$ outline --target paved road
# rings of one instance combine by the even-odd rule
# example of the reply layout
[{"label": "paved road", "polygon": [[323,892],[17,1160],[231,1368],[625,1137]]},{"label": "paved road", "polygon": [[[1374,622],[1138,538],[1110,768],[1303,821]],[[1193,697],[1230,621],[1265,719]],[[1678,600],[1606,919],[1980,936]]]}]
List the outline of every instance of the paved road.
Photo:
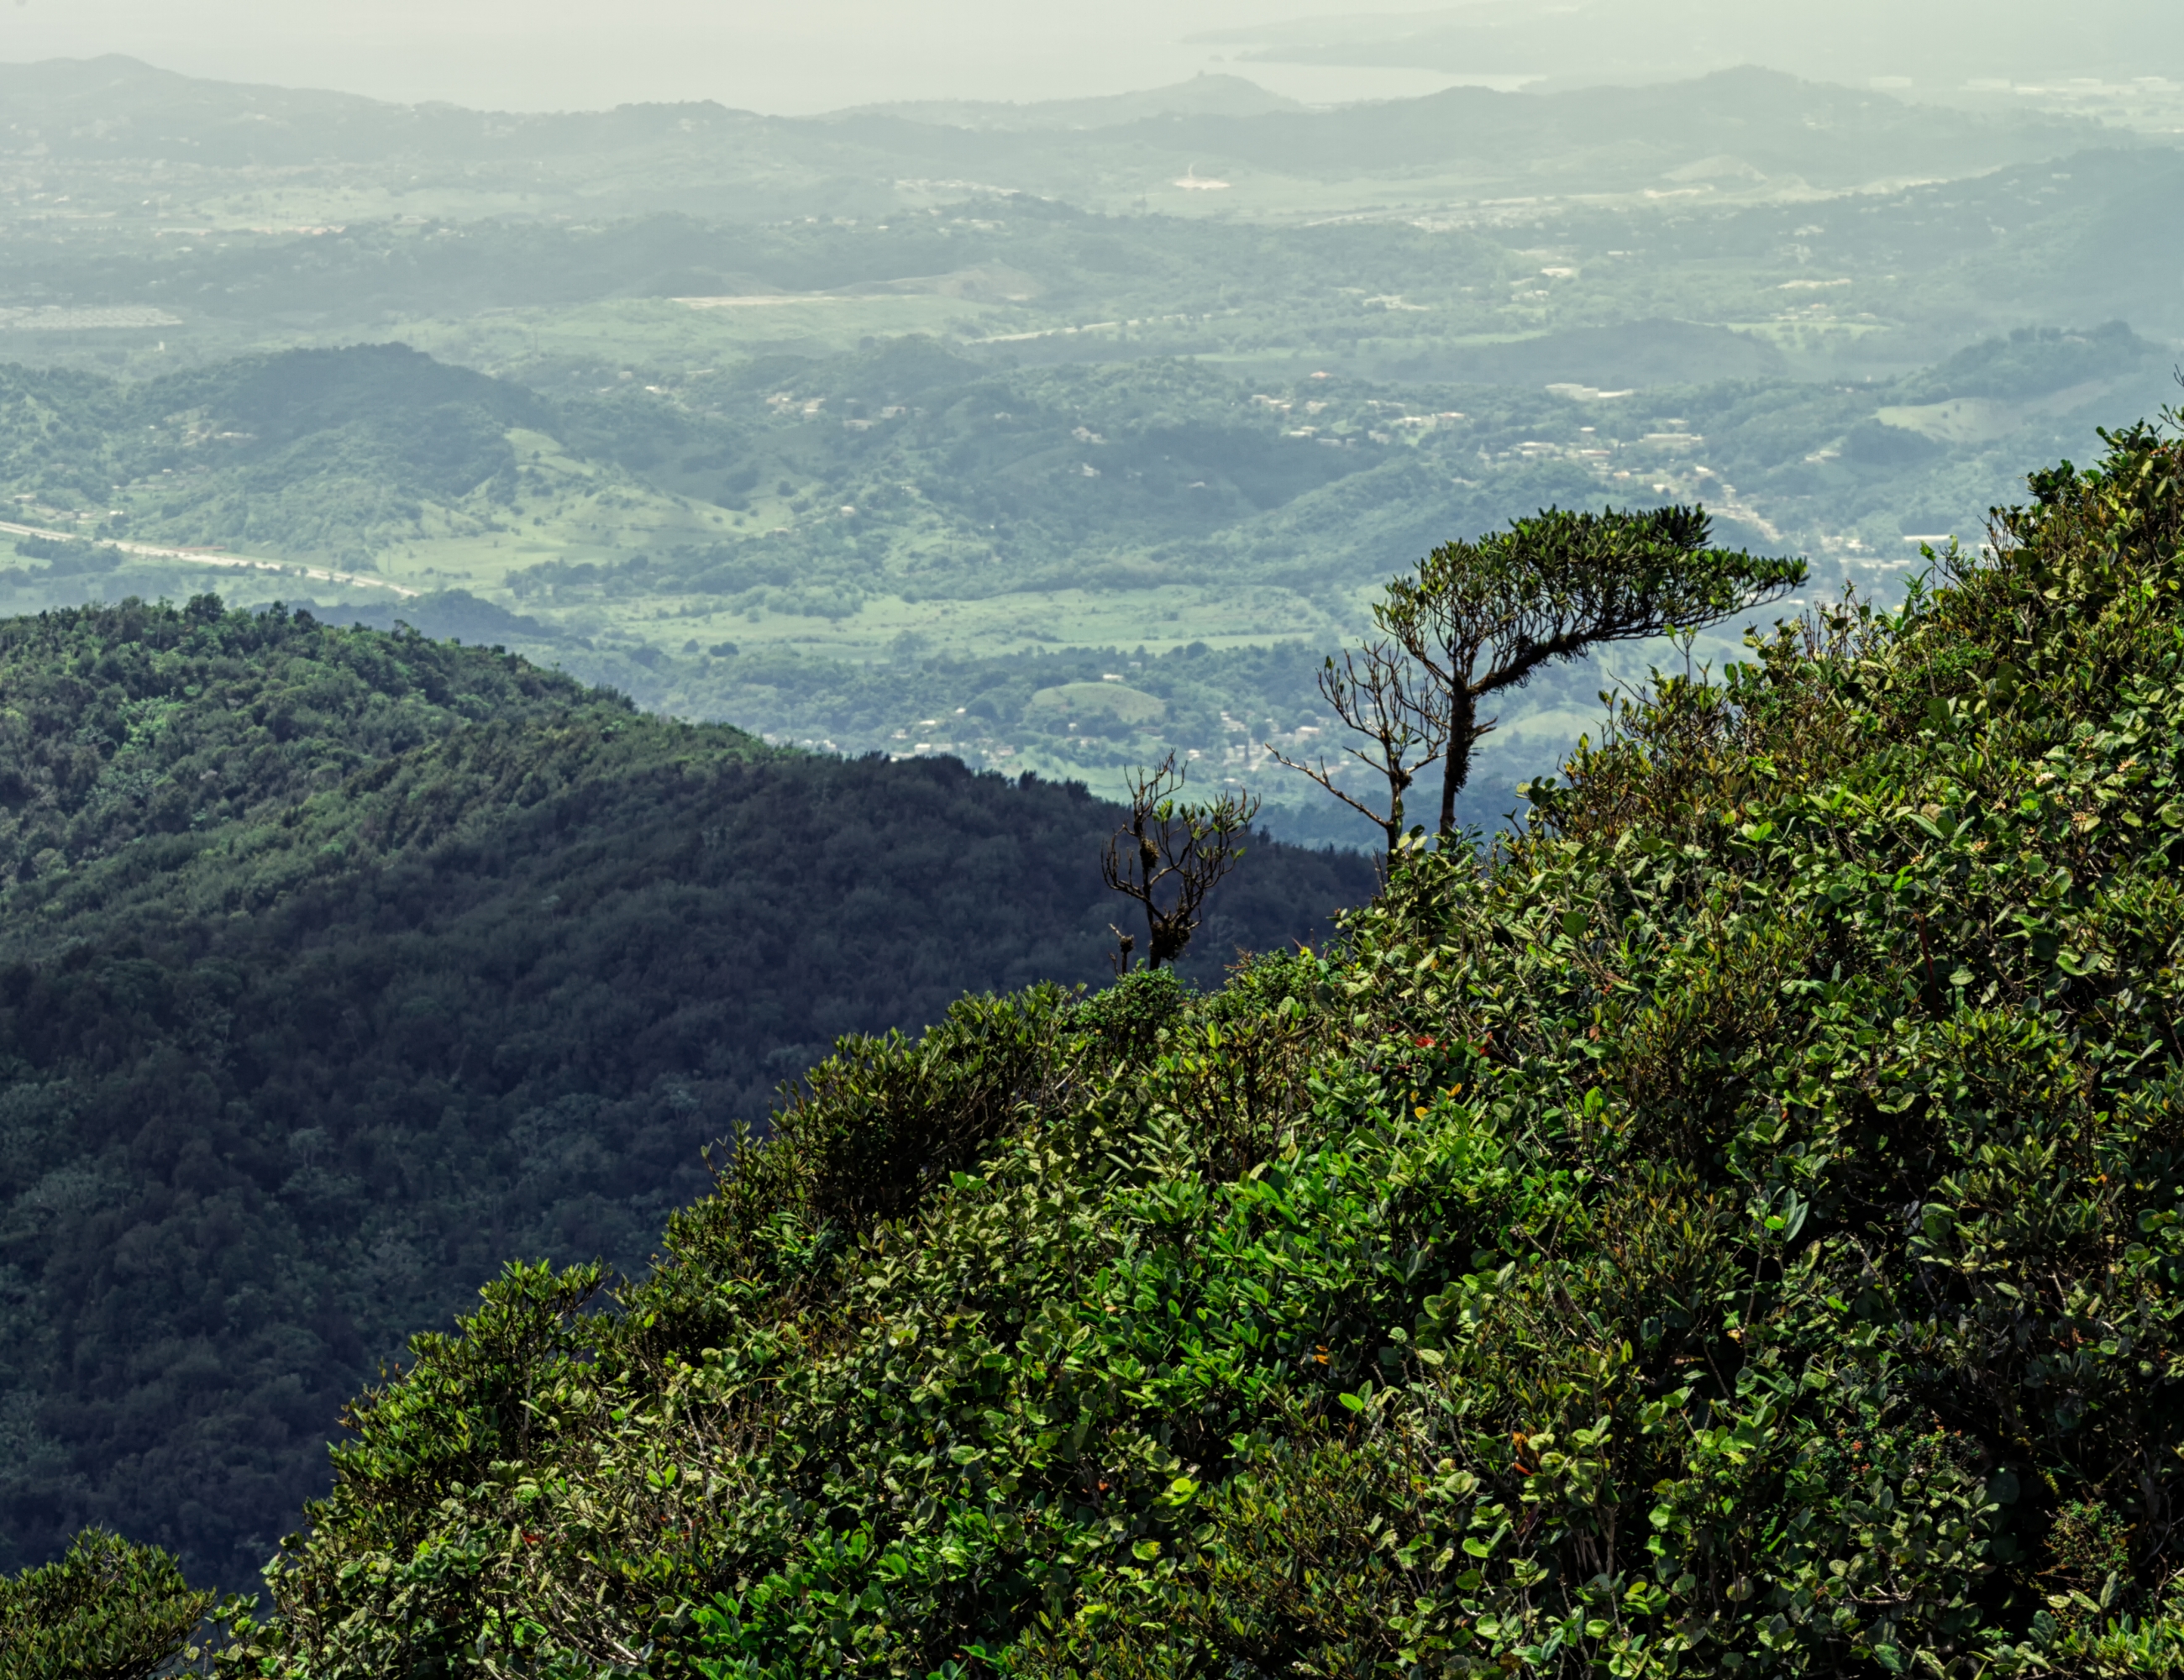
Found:
[{"label": "paved road", "polygon": [[96,541],[128,554],[227,569],[265,571],[313,581],[386,590],[401,598],[415,598],[421,592],[381,577],[348,573],[272,560],[139,542],[85,538],[81,534],[0,520],[0,533],[75,542]]}]

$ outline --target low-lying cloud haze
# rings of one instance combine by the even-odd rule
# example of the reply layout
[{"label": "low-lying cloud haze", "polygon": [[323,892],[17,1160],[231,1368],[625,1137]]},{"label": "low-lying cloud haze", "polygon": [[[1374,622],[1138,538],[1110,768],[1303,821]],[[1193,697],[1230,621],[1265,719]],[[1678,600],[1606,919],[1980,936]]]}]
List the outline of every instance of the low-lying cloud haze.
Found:
[{"label": "low-lying cloud haze", "polygon": [[[312,0],[19,0],[0,13],[0,58],[14,61],[122,53],[198,76],[339,88],[387,98],[521,109],[600,108],[626,102],[709,98],[741,108],[794,114],[888,100],[941,98],[1031,100],[1112,92],[1177,81],[1223,63],[1234,48],[1185,42],[1185,36],[1293,17],[1310,6],[1262,0],[944,0],[914,7],[895,0],[621,0],[614,5],[538,3],[538,0],[381,0],[365,7]],[[1348,79],[1365,92],[1415,92],[1418,78],[1369,70]]]},{"label": "low-lying cloud haze", "polygon": [[1415,94],[1462,81],[1502,86],[1660,78],[1753,62],[1821,79],[1934,93],[2007,86],[2034,79],[2184,76],[2184,8],[2170,0],[2078,0],[2064,11],[2040,0],[1480,0],[1410,6],[1376,3],[1313,12],[1308,0],[937,0],[913,8],[896,0],[624,0],[614,6],[538,3],[538,0],[382,0],[367,8],[317,0],[18,0],[0,11],[0,60],[125,54],[191,75],[510,109],[594,108],[629,102],[704,99],[777,114],[800,114],[911,99],[1040,100],[1152,87],[1209,70],[1247,75],[1275,91],[1313,103]]}]

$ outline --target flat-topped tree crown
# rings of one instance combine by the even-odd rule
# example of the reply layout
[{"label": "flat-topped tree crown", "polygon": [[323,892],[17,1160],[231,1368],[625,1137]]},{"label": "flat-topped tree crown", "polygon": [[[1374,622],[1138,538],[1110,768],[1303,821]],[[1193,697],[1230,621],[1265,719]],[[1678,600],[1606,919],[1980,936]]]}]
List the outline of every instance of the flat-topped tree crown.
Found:
[{"label": "flat-topped tree crown", "polygon": [[1580,656],[1595,646],[1705,628],[1795,587],[1808,576],[1802,559],[1766,558],[1712,545],[1712,520],[1700,507],[1672,505],[1649,510],[1586,512],[1551,508],[1475,541],[1444,543],[1390,584],[1373,613],[1383,631],[1407,651],[1424,677],[1422,703],[1437,710],[1445,726],[1445,764],[1439,827],[1444,836],[1454,832],[1456,798],[1467,778],[1472,749],[1496,722],[1478,718],[1479,702],[1498,691],[1519,687],[1546,665]]}]

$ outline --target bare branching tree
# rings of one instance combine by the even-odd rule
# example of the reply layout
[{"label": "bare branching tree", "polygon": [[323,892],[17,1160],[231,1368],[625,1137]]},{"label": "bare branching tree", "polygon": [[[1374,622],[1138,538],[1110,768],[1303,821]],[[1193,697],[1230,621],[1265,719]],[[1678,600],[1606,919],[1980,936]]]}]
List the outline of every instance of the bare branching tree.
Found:
[{"label": "bare branching tree", "polygon": [[1318,688],[1340,720],[1367,744],[1346,748],[1346,755],[1364,764],[1386,783],[1384,809],[1340,786],[1341,765],[1329,765],[1323,757],[1312,765],[1273,752],[1276,760],[1301,773],[1383,829],[1391,861],[1406,831],[1406,796],[1419,772],[1441,755],[1448,717],[1425,682],[1429,674],[1413,662],[1400,643],[1382,640],[1327,659],[1318,678]]},{"label": "bare branching tree", "polygon": [[1549,509],[1476,542],[1443,544],[1390,587],[1373,612],[1379,628],[1424,671],[1430,693],[1418,704],[1437,714],[1443,771],[1438,832],[1453,834],[1457,798],[1465,783],[1474,748],[1497,720],[1480,718],[1481,703],[1502,690],[1520,687],[1540,670],[1602,645],[1706,628],[1803,582],[1805,562],[1712,548],[1710,518],[1697,507],[1671,506],[1647,511],[1589,513]]},{"label": "bare branching tree", "polygon": [[[1147,967],[1171,965],[1180,956],[1197,928],[1207,895],[1244,854],[1238,840],[1248,833],[1262,803],[1256,795],[1227,792],[1211,802],[1184,802],[1178,798],[1188,776],[1171,752],[1159,766],[1130,774],[1130,821],[1111,838],[1101,865],[1106,885],[1143,906],[1147,923]],[[1127,971],[1135,941],[1118,928],[1117,971]]]}]

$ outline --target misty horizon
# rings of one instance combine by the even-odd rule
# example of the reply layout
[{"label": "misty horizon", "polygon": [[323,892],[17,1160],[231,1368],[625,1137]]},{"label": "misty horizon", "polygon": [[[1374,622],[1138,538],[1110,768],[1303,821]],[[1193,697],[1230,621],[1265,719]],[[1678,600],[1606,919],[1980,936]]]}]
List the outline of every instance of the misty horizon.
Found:
[{"label": "misty horizon", "polygon": [[500,0],[437,8],[398,4],[361,16],[272,6],[265,0],[93,0],[64,9],[44,0],[22,0],[0,14],[0,63],[125,56],[189,77],[512,112],[598,110],[632,103],[711,103],[772,115],[807,115],[908,103],[1032,103],[1151,91],[1207,74],[1240,76],[1280,97],[1314,106],[1418,96],[1459,84],[1516,89],[1673,79],[1744,64],[1920,97],[2023,91],[2067,95],[2070,81],[2184,75],[2184,19],[2148,0],[2109,0],[2079,8],[2068,39],[2055,41],[2042,8],[1936,0],[1909,12],[1875,0],[1772,8],[1763,17],[1726,0],[1491,0],[1324,12],[1263,0],[1198,0],[1156,8],[1141,0],[1099,8],[957,0],[935,18],[859,0],[744,9],[727,17],[680,0],[649,0],[632,14],[542,16]]}]

